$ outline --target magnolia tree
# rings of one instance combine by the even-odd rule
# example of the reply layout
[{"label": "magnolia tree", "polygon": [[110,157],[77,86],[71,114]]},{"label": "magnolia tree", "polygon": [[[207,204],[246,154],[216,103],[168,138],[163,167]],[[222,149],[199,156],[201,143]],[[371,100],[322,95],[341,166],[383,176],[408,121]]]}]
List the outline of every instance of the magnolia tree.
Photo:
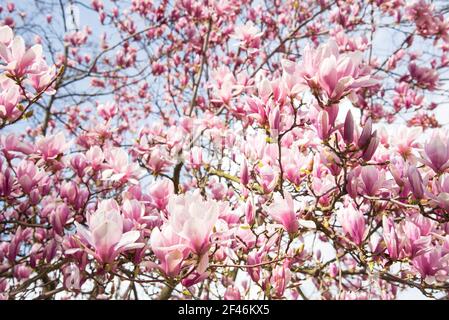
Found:
[{"label": "magnolia tree", "polygon": [[445,298],[449,293],[449,135],[445,128],[444,110],[448,102],[449,5],[446,1],[372,0],[333,1],[327,0],[158,0],[26,0],[1,3],[0,17],[0,299],[396,299],[409,292],[418,297]]}]

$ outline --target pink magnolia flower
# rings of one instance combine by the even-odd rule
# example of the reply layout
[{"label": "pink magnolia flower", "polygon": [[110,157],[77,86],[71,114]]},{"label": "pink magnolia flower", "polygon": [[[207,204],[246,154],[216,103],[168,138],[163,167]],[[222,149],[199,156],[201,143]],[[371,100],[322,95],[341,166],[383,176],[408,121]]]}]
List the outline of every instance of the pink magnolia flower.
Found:
[{"label": "pink magnolia flower", "polygon": [[407,171],[407,176],[409,184],[411,191],[416,199],[421,199],[423,198],[425,193],[423,180],[421,175],[418,169],[414,166],[410,166]]},{"label": "pink magnolia flower", "polygon": [[159,63],[156,61],[155,60],[152,64],[152,73],[155,75],[159,75],[163,74],[166,70],[166,68],[163,64]]},{"label": "pink magnolia flower", "polygon": [[368,118],[364,125],[361,133],[357,140],[357,145],[362,151],[362,157],[365,161],[369,161],[372,157],[377,149],[378,145],[379,145],[380,139],[377,135],[377,131],[372,132],[372,119]]},{"label": "pink magnolia flower", "polygon": [[203,200],[199,193],[190,193],[182,195],[172,195],[169,200],[168,207],[169,216],[168,223],[178,235],[186,240],[188,245],[196,254],[201,255],[205,253],[209,248],[211,235],[215,224],[222,209],[219,203],[214,200]]},{"label": "pink magnolia flower", "polygon": [[83,154],[75,154],[70,160],[70,164],[79,177],[83,177],[86,170],[88,166],[88,163],[85,155]]},{"label": "pink magnolia flower", "polygon": [[291,279],[291,272],[287,262],[286,260],[283,264],[283,265],[275,267],[272,274],[270,279],[272,287],[273,287],[274,291],[274,296],[279,298],[283,296],[286,289]]},{"label": "pink magnolia flower", "polygon": [[264,103],[259,97],[253,96],[255,97],[249,97],[246,99],[245,110],[248,116],[254,119],[262,126],[266,124],[268,120],[268,116],[267,111],[264,105]]},{"label": "pink magnolia flower", "polygon": [[293,199],[289,192],[284,192],[284,198],[278,193],[274,194],[273,201],[266,209],[269,214],[276,222],[280,223],[283,227],[288,233],[293,234],[297,232],[299,227],[298,219],[296,216]]},{"label": "pink magnolia flower", "polygon": [[402,155],[406,159],[410,157],[414,148],[418,148],[420,144],[417,142],[417,138],[422,134],[422,128],[418,127],[410,128],[406,127],[402,127],[398,130],[396,138],[392,140],[392,144],[395,145],[397,152]]},{"label": "pink magnolia flower", "polygon": [[0,43],[0,57],[7,65],[0,67],[10,72],[17,77],[22,77],[29,69],[34,62],[41,59],[42,51],[41,45],[35,45],[27,50],[25,47],[25,43],[22,37],[18,36],[13,37],[13,31],[7,26],[0,27],[0,39],[3,39]]},{"label": "pink magnolia flower", "polygon": [[362,56],[360,52],[347,53],[343,54],[339,54],[339,50],[335,41],[332,40],[318,47],[315,51],[308,45],[304,51],[303,68],[303,76],[305,80],[313,90],[319,88],[325,92],[327,99],[334,101],[338,101],[344,96],[352,92],[351,91],[361,87],[369,87],[377,84],[377,80],[373,78],[367,73],[367,69],[362,65]]},{"label": "pink magnolia flower", "polygon": [[362,154],[362,158],[366,161],[368,161],[372,158],[376,151],[379,145],[380,140],[381,139],[374,134],[376,133],[374,133],[370,140],[369,144],[368,145],[364,150]]},{"label": "pink magnolia flower", "polygon": [[382,220],[383,232],[383,236],[387,249],[389,256],[394,260],[401,259],[401,240],[398,235],[396,231],[395,224],[393,218],[385,216],[383,216]]},{"label": "pink magnolia flower", "polygon": [[427,89],[431,91],[437,88],[439,77],[438,72],[432,68],[422,67],[418,67],[415,62],[411,62],[408,67],[408,70],[412,79],[416,82],[419,87]]},{"label": "pink magnolia flower", "polygon": [[57,134],[44,137],[38,140],[36,144],[36,152],[39,157],[44,161],[52,160],[57,159],[57,157],[63,154],[66,149],[68,149],[71,143],[66,142],[64,133],[61,132]]},{"label": "pink magnolia flower", "polygon": [[122,208],[122,212],[124,219],[124,231],[126,232],[132,230],[133,228],[139,230],[145,227],[150,221],[155,219],[151,216],[146,215],[145,207],[143,203],[135,199],[126,199],[123,203]]},{"label": "pink magnolia flower", "polygon": [[281,116],[280,111],[278,106],[277,106],[273,108],[272,107],[269,113],[268,119],[270,131],[270,135],[272,139],[277,140],[280,133],[281,125]]},{"label": "pink magnolia flower", "polygon": [[0,195],[5,196],[9,196],[12,192],[15,181],[12,170],[8,168],[2,172],[0,172]]},{"label": "pink magnolia flower", "polygon": [[325,110],[321,110],[318,115],[318,117],[316,123],[316,127],[317,133],[319,138],[323,140],[327,140],[329,137],[331,133],[332,128],[329,122],[329,116],[327,111]]},{"label": "pink magnolia flower", "polygon": [[[248,255],[247,259],[247,263],[250,265],[257,265],[261,263],[262,263],[264,257],[266,257],[266,252],[261,249],[257,251],[251,251]],[[258,266],[256,267],[248,268],[248,272],[252,280],[257,283],[260,280],[261,276],[261,268],[262,267]]]},{"label": "pink magnolia flower", "polygon": [[395,89],[395,95],[393,99],[394,108],[399,111],[400,109],[404,107],[408,109],[412,108],[413,106],[417,106],[421,105],[424,99],[424,95],[418,95],[417,91],[411,89],[409,83],[405,82],[401,82]]},{"label": "pink magnolia flower", "polygon": [[94,171],[97,171],[101,169],[104,161],[104,154],[102,150],[99,146],[92,146],[86,153],[86,159]]},{"label": "pink magnolia flower", "polygon": [[54,230],[57,234],[62,235],[64,234],[64,228],[69,219],[71,215],[70,210],[66,204],[64,203],[63,203],[56,206],[55,207],[52,211],[50,215],[50,221],[52,225]]},{"label": "pink magnolia flower", "polygon": [[116,115],[117,111],[117,107],[115,103],[110,102],[106,102],[106,103],[97,105],[97,111],[100,116],[105,119],[108,120],[112,118]]},{"label": "pink magnolia flower", "polygon": [[123,228],[124,218],[120,213],[118,204],[113,200],[106,200],[99,203],[98,208],[94,213],[87,215],[87,227],[75,221],[78,236],[88,244],[93,250],[86,246],[84,250],[96,258],[101,263],[110,263],[114,261],[119,254],[125,251],[144,247],[144,243],[136,243],[140,236],[139,231],[130,231],[123,234]]},{"label": "pink magnolia flower", "polygon": [[[213,94],[212,92],[214,98],[210,101],[217,103],[222,103],[227,106],[230,106],[232,97],[237,94],[242,90],[242,86],[236,83],[236,81],[231,73],[232,76],[226,76],[220,81],[213,85],[212,84]],[[236,111],[238,110],[233,110]]]},{"label": "pink magnolia flower", "polygon": [[434,188],[433,192],[428,192],[427,190],[426,195],[431,199],[430,202],[431,204],[439,207],[449,212],[449,175],[447,174],[443,174],[438,180],[434,180]]},{"label": "pink magnolia flower", "polygon": [[349,110],[345,118],[343,133],[343,137],[344,141],[348,144],[352,143],[354,140],[354,127],[355,129],[354,120],[351,111]]},{"label": "pink magnolia flower", "polygon": [[330,171],[332,175],[337,176],[339,175],[342,169],[342,165],[341,161],[337,155],[327,149],[324,149],[320,154],[320,162],[327,167]]},{"label": "pink magnolia flower", "polygon": [[241,163],[240,174],[240,182],[241,182],[243,186],[247,186],[249,182],[250,177],[249,172],[248,166],[246,158],[245,157]]},{"label": "pink magnolia flower", "polygon": [[416,24],[416,28],[418,33],[424,36],[429,36],[439,32],[438,19],[434,14],[435,6],[432,2],[430,2],[423,0],[413,0],[406,4],[405,11],[405,18]]},{"label": "pink magnolia flower", "polygon": [[404,253],[408,257],[414,257],[424,253],[430,250],[431,239],[430,236],[426,236],[422,234],[421,229],[413,222],[409,220],[405,220],[401,225],[403,234],[403,240],[402,244]]},{"label": "pink magnolia flower", "polygon": [[275,187],[278,182],[278,169],[269,165],[265,164],[262,164],[256,168],[258,173],[257,179],[259,183],[262,187],[264,191],[264,192],[269,193],[273,191]]},{"label": "pink magnolia flower", "polygon": [[313,160],[313,156],[314,155],[310,154],[306,156],[303,154],[293,149],[295,148],[282,148],[282,166],[284,175],[284,179],[288,180],[294,184],[298,186],[309,171],[310,173]]},{"label": "pink magnolia flower", "polygon": [[437,247],[430,250],[430,251],[418,256],[413,259],[412,263],[415,268],[421,275],[425,282],[431,284],[435,282],[442,282],[446,281],[449,277],[449,253],[445,252],[441,247]]},{"label": "pink magnolia flower", "polygon": [[56,93],[55,88],[54,90],[54,85],[50,85],[54,79],[56,75],[56,66],[50,66],[50,67],[46,64],[44,60],[40,60],[39,64],[35,64],[36,68],[33,69],[33,73],[30,73],[27,78],[24,82],[31,85],[36,91],[38,94],[44,90],[47,95],[52,95]]},{"label": "pink magnolia flower", "polygon": [[156,182],[150,186],[149,192],[150,198],[151,196],[152,203],[157,209],[161,210],[165,210],[169,201],[170,196],[174,193],[174,189],[173,182],[167,179],[163,179]]},{"label": "pink magnolia flower", "polygon": [[255,209],[253,205],[251,200],[248,199],[245,204],[243,209],[246,223],[250,225],[254,224],[255,220]]},{"label": "pink magnolia flower", "polygon": [[241,300],[241,296],[240,291],[236,286],[233,285],[228,287],[227,288],[224,295],[224,300]]},{"label": "pink magnolia flower", "polygon": [[[187,276],[181,281],[181,284],[186,287],[189,287],[201,282],[208,278],[209,274],[209,272],[199,272],[195,270],[193,273],[191,273]],[[207,258],[207,255],[204,255],[205,258]]]},{"label": "pink magnolia flower", "polygon": [[337,213],[337,217],[340,224],[342,225],[344,232],[350,236],[351,240],[353,240],[356,245],[361,245],[364,238],[366,227],[365,220],[364,216],[362,212],[356,209],[351,205],[341,208]]},{"label": "pink magnolia flower", "polygon": [[77,185],[74,181],[68,181],[61,184],[60,193],[61,198],[65,199],[69,204],[74,204],[78,196],[79,190],[78,186]]},{"label": "pink magnolia flower", "polygon": [[70,263],[70,264],[64,267],[63,270],[64,281],[63,282],[65,287],[69,290],[79,290],[81,286],[81,279],[79,267],[75,264],[74,263]]},{"label": "pink magnolia flower", "polygon": [[182,266],[182,262],[186,259],[189,252],[187,245],[186,240],[177,234],[170,225],[164,225],[160,231],[158,227],[152,230],[150,241],[150,246],[160,263],[160,265],[148,264],[149,267],[157,267],[166,275],[170,277],[174,277],[178,275]]},{"label": "pink magnolia flower", "polygon": [[104,5],[102,0],[92,0],[91,2],[92,8],[96,11],[100,11],[104,9]]},{"label": "pink magnolia flower", "polygon": [[319,201],[320,205],[325,206],[329,205],[332,197],[330,192],[334,187],[335,189],[335,183],[333,177],[329,175],[318,177],[315,172],[315,176],[313,176],[312,183],[312,187],[315,193],[316,194],[320,196]]},{"label": "pink magnolia flower", "polygon": [[138,179],[140,175],[140,170],[137,164],[129,163],[129,158],[128,154],[123,149],[119,148],[111,148],[105,151],[105,156],[106,164],[104,165],[106,169],[102,173],[102,178],[105,180],[117,181],[121,182],[124,181],[128,181],[134,184],[138,183]]},{"label": "pink magnolia flower", "polygon": [[14,262],[15,261],[23,242],[28,238],[32,231],[32,230],[28,228],[24,229],[20,226],[16,229],[16,231],[12,239],[7,247],[7,252],[5,255],[10,262]]},{"label": "pink magnolia flower", "polygon": [[396,224],[392,218],[384,216],[382,221],[384,242],[386,244],[389,257],[394,260],[402,259],[406,257],[413,258],[422,254],[430,250],[431,238],[428,233],[428,227],[424,226],[426,222],[417,220],[413,221],[408,219]]},{"label": "pink magnolia flower", "polygon": [[373,133],[372,128],[372,119],[368,118],[365,123],[364,125],[361,133],[357,140],[357,144],[359,148],[366,148],[369,144],[372,137],[376,135],[376,134],[375,130]]},{"label": "pink magnolia flower", "polygon": [[33,269],[30,267],[23,264],[17,264],[19,265],[15,265],[13,269],[14,275],[19,281],[25,280],[29,278],[32,273]]},{"label": "pink magnolia flower", "polygon": [[82,45],[87,42],[88,34],[84,31],[74,31],[64,36],[64,42],[72,47],[78,47]]},{"label": "pink magnolia flower", "polygon": [[0,88],[2,89],[0,93],[0,117],[6,120],[11,120],[15,119],[19,114],[20,116],[20,111],[16,107],[19,101],[20,95],[19,87],[12,83],[10,80],[0,82]]},{"label": "pink magnolia flower", "polygon": [[234,33],[230,36],[236,39],[240,40],[240,45],[245,48],[258,48],[261,42],[260,39],[264,32],[260,32],[251,20],[244,25],[234,27]]},{"label": "pink magnolia flower", "polygon": [[210,190],[211,198],[215,200],[224,200],[224,199],[228,193],[228,189],[224,184],[220,182],[215,179],[210,179],[208,186]]},{"label": "pink magnolia flower", "polygon": [[194,169],[199,169],[203,162],[203,152],[201,148],[197,146],[193,146],[189,153],[189,160],[190,166]]},{"label": "pink magnolia flower", "polygon": [[3,148],[3,152],[7,158],[12,159],[13,155],[10,154],[10,152],[19,152],[28,155],[33,153],[34,149],[33,145],[27,142],[22,141],[19,137],[14,134],[9,134],[5,136],[1,136],[0,139],[1,147]]},{"label": "pink magnolia flower", "polygon": [[167,152],[164,148],[154,147],[151,151],[147,161],[147,167],[152,170],[154,174],[165,173],[168,169],[168,168],[173,162],[170,158],[169,154]]},{"label": "pink magnolia flower", "polygon": [[434,131],[430,139],[425,143],[424,147],[424,151],[420,160],[425,164],[431,168],[437,173],[439,173],[449,168],[449,142],[447,138],[443,134],[443,132],[439,131]]},{"label": "pink magnolia flower", "polygon": [[286,94],[290,96],[295,96],[301,92],[308,87],[303,83],[297,81],[301,76],[301,66],[290,60],[283,59],[281,62],[282,64],[282,81],[286,90]]},{"label": "pink magnolia flower", "polygon": [[17,169],[17,178],[20,185],[24,193],[25,194],[29,194],[37,185],[44,176],[45,174],[43,170],[37,167],[34,163],[29,161],[23,160],[20,164]]},{"label": "pink magnolia flower", "polygon": [[385,178],[384,172],[380,170],[375,166],[365,166],[361,169],[360,176],[361,188],[364,194],[371,196],[375,196],[380,190],[384,186]]}]

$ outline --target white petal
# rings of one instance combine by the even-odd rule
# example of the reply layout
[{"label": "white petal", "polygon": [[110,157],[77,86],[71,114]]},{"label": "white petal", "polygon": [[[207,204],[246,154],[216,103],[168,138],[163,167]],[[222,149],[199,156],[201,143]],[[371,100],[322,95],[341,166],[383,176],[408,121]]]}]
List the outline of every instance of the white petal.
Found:
[{"label": "white petal", "polygon": [[129,231],[122,235],[121,239],[120,240],[115,246],[115,248],[116,250],[120,248],[134,243],[140,236],[140,232],[136,231]]},{"label": "white petal", "polygon": [[299,219],[299,224],[304,227],[308,229],[316,229],[316,225],[313,221],[309,220]]},{"label": "white petal", "polygon": [[0,43],[4,43],[7,44],[11,41],[13,37],[13,33],[12,29],[8,26],[4,26],[0,27]]},{"label": "white petal", "polygon": [[77,222],[75,222],[75,225],[77,229],[77,233],[92,246],[94,245],[92,236],[90,230],[85,227]]}]

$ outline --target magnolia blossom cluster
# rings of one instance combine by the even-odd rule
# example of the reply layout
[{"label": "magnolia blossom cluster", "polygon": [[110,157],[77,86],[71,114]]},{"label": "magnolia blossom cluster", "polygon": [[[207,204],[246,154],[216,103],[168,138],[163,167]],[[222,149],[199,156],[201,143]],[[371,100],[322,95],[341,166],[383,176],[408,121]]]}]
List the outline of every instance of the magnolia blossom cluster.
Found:
[{"label": "magnolia blossom cluster", "polygon": [[[444,73],[447,69],[448,23],[444,11],[426,1],[349,1],[336,6],[330,1],[273,1],[271,6],[232,1],[205,3],[193,0],[166,2],[137,1],[126,2],[94,0],[82,7],[99,18],[95,25],[82,27],[51,13],[42,20],[52,28],[62,21],[64,32],[57,35],[63,47],[51,46],[44,54],[43,46],[49,38],[35,39],[36,46],[25,46],[15,14],[30,22],[13,4],[0,9],[0,213],[0,299],[301,299],[394,299],[410,289],[429,297],[445,297],[449,290],[449,133],[434,112],[445,101],[434,98],[445,94]],[[384,26],[383,20],[388,29],[414,30],[388,58],[376,52],[376,29]],[[432,45],[432,52],[418,52],[413,41]],[[360,30],[371,30],[371,37],[361,36]],[[367,21],[364,12],[373,12]]]},{"label": "magnolia blossom cluster", "polygon": [[[14,36],[12,29],[8,26],[2,26],[0,29],[0,61],[1,65],[0,84],[1,91],[0,100],[0,115],[2,127],[10,123],[18,120],[22,117],[27,114],[29,107],[38,97],[44,93],[50,94],[54,93],[53,85],[56,74],[56,67],[47,65],[43,56],[41,44],[36,44],[29,48],[26,47],[24,39],[20,36]],[[23,99],[27,100],[28,106],[20,104]]]}]

